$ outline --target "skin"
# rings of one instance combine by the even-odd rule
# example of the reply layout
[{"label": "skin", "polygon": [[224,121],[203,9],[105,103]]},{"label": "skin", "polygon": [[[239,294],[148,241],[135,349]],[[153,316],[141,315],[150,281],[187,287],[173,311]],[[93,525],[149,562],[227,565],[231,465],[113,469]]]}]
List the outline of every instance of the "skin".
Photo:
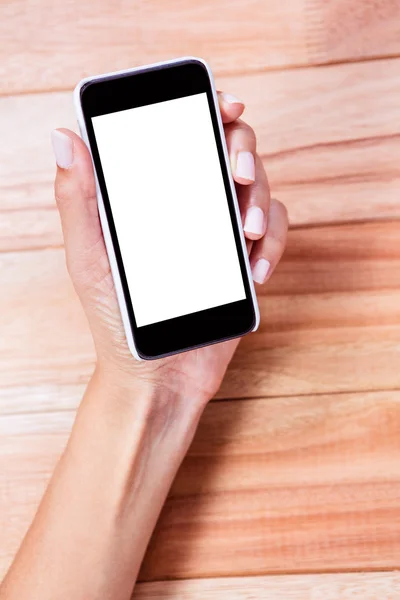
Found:
[{"label": "skin", "polygon": [[[57,466],[31,526],[0,588],[0,600],[55,600],[69,598],[76,600],[126,600],[130,598],[147,545],[172,481],[192,439],[204,407],[217,391],[239,341],[234,340],[156,361],[136,362],[127,347],[97,210],[95,185],[90,155],[83,141],[71,131],[61,129],[73,151],[73,164],[68,168],[57,167],[55,194],[62,222],[68,270],[89,322],[97,354],[96,367],[78,411],[69,442]],[[252,268],[261,257],[271,263],[267,280],[279,261],[285,246],[288,222],[286,210],[282,204],[271,199],[266,175],[256,151],[256,137],[251,128],[240,119],[244,106],[220,93],[219,98],[233,174],[236,183],[243,223],[250,206],[259,206],[264,214],[262,234],[245,232]],[[251,152],[255,159],[255,182],[236,174],[237,156],[240,151]]]}]

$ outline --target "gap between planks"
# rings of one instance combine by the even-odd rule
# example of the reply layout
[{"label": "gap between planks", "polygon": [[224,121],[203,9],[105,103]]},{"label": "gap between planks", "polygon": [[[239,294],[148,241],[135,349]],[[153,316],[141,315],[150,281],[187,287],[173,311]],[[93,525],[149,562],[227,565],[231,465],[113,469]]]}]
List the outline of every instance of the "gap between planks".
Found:
[{"label": "gap between planks", "polygon": [[[0,88],[11,91],[73,87],[78,80],[89,74],[113,71],[133,65],[144,64],[183,55],[200,55],[209,61],[216,73],[242,74],[244,64],[247,72],[255,72],[261,68],[271,69],[356,61],[360,59],[397,56],[399,52],[398,27],[399,5],[395,0],[288,0],[284,3],[273,0],[235,0],[205,0],[200,4],[194,0],[183,3],[178,1],[167,3],[154,0],[124,4],[123,10],[111,11],[107,0],[99,0],[96,5],[96,20],[90,2],[73,0],[66,4],[41,0],[31,7],[26,0],[16,0],[11,4],[5,5],[0,20],[0,36],[2,40],[0,55],[3,72]],[[46,28],[41,27],[44,14],[46,18]]]},{"label": "gap between planks", "polygon": [[[69,407],[33,410],[25,410],[14,412],[4,412],[0,411],[0,423],[3,418],[18,418],[32,417],[48,415],[66,415],[70,417],[72,421],[77,409],[79,408],[80,400],[75,408]],[[272,403],[277,400],[296,398],[310,398],[310,393],[294,393],[290,394],[284,394],[277,396],[272,396],[268,397],[262,395],[258,396],[228,397],[215,397],[210,400],[213,404],[235,402],[257,401],[262,402],[266,401]],[[344,391],[333,391],[329,393],[330,398],[350,395],[355,396],[358,394],[364,397],[367,392],[357,389],[352,390],[351,389]],[[383,393],[396,394],[400,392],[400,388],[381,388],[377,387],[376,389],[370,389],[368,393],[375,394]],[[321,397],[322,399],[327,396],[327,392],[313,392],[312,397]],[[87,383],[82,384],[82,397],[89,379]],[[1,434],[1,426],[0,429],[0,435],[8,435],[6,430]],[[0,387],[0,395],[6,389]]]},{"label": "gap between planks", "polygon": [[228,578],[201,579],[163,581],[137,584],[131,600],[215,600],[215,598],[233,600],[351,600],[394,600],[400,596],[400,574],[396,571],[370,571],[372,572],[352,573],[339,572],[334,574],[291,575],[242,577],[235,576]]},{"label": "gap between planks", "polygon": [[[373,63],[380,61],[388,61],[400,59],[400,53],[386,54],[350,59],[334,60],[318,63],[305,64],[258,68],[251,71],[247,70],[239,70],[234,72],[224,71],[218,72],[218,79],[228,79],[233,77],[244,78],[254,75],[254,76],[271,73],[307,71],[310,69],[314,69],[334,67],[351,64]],[[62,86],[51,88],[36,88],[13,91],[8,93],[0,89],[0,98],[31,96],[46,94],[64,93],[68,92],[72,93],[74,87],[68,86]]]},{"label": "gap between planks", "polygon": [[[398,218],[400,214],[399,202],[400,174],[395,157],[400,154],[399,105],[394,101],[400,89],[399,60],[344,65],[337,67],[308,69],[303,73],[277,73],[222,80],[222,87],[246,100],[245,118],[257,132],[258,146],[268,173],[272,194],[287,205],[293,226],[339,222],[364,221],[377,218]],[[36,246],[45,247],[59,246],[62,242],[61,229],[56,210],[42,210],[45,205],[55,209],[53,194],[54,163],[49,142],[49,131],[60,124],[76,128],[70,93],[61,93],[9,98],[2,98],[0,102],[1,124],[10,143],[0,151],[1,204],[4,212],[0,224],[0,249],[11,250],[15,248]],[[40,217],[36,210],[37,203],[42,208]]]}]

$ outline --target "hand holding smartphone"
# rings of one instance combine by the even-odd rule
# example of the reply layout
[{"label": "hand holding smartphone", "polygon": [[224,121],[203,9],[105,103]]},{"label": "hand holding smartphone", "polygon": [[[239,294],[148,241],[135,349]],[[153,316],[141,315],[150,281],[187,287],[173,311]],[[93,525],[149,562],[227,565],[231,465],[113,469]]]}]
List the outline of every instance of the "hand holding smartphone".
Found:
[{"label": "hand holding smartphone", "polygon": [[258,327],[259,313],[246,248],[234,183],[231,175],[217,97],[211,73],[207,65],[201,59],[187,58],[84,80],[76,87],[75,100],[81,134],[91,150],[96,175],[99,212],[129,348],[137,359],[152,359],[242,336]]}]

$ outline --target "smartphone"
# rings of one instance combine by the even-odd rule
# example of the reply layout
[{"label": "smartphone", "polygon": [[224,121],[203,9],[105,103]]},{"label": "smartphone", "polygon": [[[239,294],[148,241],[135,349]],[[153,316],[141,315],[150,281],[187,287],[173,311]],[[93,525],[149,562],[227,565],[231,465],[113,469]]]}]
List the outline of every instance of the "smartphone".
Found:
[{"label": "smartphone", "polygon": [[129,348],[136,359],[154,359],[239,337],[256,329],[259,322],[259,312],[250,269],[234,182],[232,178],[216,90],[210,68],[201,58],[188,57],[84,79],[75,88],[74,99],[80,131],[91,153],[96,177],[99,214]]}]

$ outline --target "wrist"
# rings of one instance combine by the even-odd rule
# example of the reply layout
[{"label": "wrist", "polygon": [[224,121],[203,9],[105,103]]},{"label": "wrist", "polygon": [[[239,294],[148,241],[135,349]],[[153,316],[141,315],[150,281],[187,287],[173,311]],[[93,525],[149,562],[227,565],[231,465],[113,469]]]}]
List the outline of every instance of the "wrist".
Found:
[{"label": "wrist", "polygon": [[95,462],[99,477],[107,479],[108,485],[107,495],[112,513],[118,518],[128,513],[134,502],[136,506],[151,502],[157,514],[179,466],[193,438],[202,410],[199,404],[192,403],[178,394],[149,382],[136,381],[129,385],[127,381],[117,382],[96,368],[80,407],[66,453],[75,461]]},{"label": "wrist", "polygon": [[137,435],[140,427],[140,434],[158,440],[162,437],[168,436],[176,440],[177,444],[188,436],[192,436],[197,425],[206,403],[203,399],[195,396],[188,397],[182,392],[160,383],[151,378],[140,377],[102,368],[97,364],[78,412],[78,418],[83,412],[91,420],[97,422],[103,420],[111,427],[115,428],[119,435],[132,435],[132,425]]},{"label": "wrist", "polygon": [[160,364],[158,368],[154,368],[154,363],[132,363],[129,369],[98,361],[90,382],[90,387],[100,391],[109,410],[126,412],[128,418],[132,413],[136,414],[139,408],[138,403],[142,409],[165,414],[166,417],[172,416],[176,419],[190,415],[194,418],[201,413],[212,396],[199,389],[179,373],[176,374],[168,363]]}]

